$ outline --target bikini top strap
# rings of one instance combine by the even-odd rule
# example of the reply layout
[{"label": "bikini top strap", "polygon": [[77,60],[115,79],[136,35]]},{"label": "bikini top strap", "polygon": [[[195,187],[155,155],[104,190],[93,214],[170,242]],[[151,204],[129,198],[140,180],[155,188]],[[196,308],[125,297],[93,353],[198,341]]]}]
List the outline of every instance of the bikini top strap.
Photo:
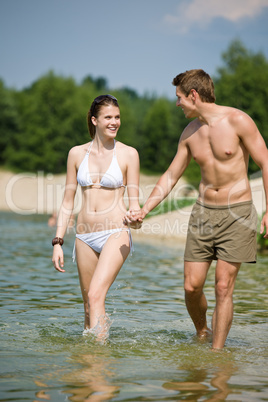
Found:
[{"label": "bikini top strap", "polygon": [[93,143],[94,140],[92,140],[89,145],[87,151],[87,153],[89,156]]},{"label": "bikini top strap", "polygon": [[[90,143],[87,150],[87,154],[90,154],[91,149],[94,141],[94,138]],[[113,156],[116,156],[116,141],[114,138],[114,145],[113,152]]]}]

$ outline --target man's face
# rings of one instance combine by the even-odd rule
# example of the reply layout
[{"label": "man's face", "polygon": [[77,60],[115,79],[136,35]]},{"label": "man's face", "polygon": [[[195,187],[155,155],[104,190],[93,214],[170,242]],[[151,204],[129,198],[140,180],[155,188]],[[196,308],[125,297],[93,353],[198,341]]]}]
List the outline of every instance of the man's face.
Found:
[{"label": "man's face", "polygon": [[187,97],[180,89],[180,87],[176,87],[176,92],[177,100],[176,105],[177,107],[181,107],[184,113],[186,118],[190,118],[194,116],[191,116],[191,115],[194,109],[194,103],[192,99],[192,94],[190,93]]}]

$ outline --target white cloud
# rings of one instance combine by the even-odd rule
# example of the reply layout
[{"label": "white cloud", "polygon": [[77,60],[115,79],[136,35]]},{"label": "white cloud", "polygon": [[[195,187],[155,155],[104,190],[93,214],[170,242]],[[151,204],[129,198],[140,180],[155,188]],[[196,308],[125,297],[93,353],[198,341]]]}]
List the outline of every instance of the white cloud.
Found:
[{"label": "white cloud", "polygon": [[263,8],[268,6],[268,0],[193,0],[191,1],[187,0],[181,2],[178,7],[176,15],[166,15],[164,18],[164,23],[179,32],[185,33],[195,24],[196,24],[202,27],[208,24],[212,20],[217,17],[221,17],[233,22],[236,22],[241,19],[246,18],[252,18],[260,14]]}]

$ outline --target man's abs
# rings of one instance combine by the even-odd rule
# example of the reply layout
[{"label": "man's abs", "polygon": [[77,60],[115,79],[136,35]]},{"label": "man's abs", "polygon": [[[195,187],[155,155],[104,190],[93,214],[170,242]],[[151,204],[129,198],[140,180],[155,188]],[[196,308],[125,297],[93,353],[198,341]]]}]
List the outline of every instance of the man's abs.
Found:
[{"label": "man's abs", "polygon": [[227,205],[234,204],[239,202],[250,201],[252,198],[251,189],[247,177],[246,177],[225,187],[218,187],[214,185],[206,184],[202,181],[199,186],[199,196],[198,198],[200,202],[213,205]]}]

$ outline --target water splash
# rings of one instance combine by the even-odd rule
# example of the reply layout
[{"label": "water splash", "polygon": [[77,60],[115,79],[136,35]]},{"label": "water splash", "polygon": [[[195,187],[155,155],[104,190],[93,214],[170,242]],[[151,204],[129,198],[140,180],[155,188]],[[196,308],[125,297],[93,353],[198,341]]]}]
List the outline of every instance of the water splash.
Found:
[{"label": "water splash", "polygon": [[92,328],[86,328],[83,332],[83,336],[86,336],[91,335],[98,341],[102,343],[104,343],[108,340],[109,336],[109,330],[111,326],[113,321],[112,321],[107,313],[106,314],[99,317],[98,322],[96,326]]}]

